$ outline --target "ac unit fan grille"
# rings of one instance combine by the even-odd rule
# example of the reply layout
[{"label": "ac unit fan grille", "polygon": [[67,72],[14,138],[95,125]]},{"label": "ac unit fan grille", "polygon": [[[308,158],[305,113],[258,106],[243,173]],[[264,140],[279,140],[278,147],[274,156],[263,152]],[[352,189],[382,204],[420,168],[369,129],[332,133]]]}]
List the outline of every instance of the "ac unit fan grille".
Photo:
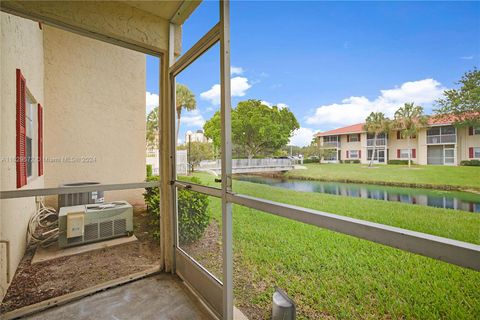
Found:
[{"label": "ac unit fan grille", "polygon": [[98,224],[96,223],[92,223],[94,224],[89,224],[85,225],[84,232],[84,241],[88,241],[98,239]]},{"label": "ac unit fan grille", "polygon": [[126,219],[119,219],[114,221],[114,235],[121,235],[126,233],[127,232]]},{"label": "ac unit fan grille", "polygon": [[111,237],[113,234],[113,221],[106,221],[100,223],[100,237],[102,238]]}]

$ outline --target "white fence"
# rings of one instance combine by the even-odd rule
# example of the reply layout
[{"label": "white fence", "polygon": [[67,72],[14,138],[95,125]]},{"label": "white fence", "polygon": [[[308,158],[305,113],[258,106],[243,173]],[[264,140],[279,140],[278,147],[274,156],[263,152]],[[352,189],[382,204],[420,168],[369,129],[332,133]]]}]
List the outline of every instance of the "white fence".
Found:
[{"label": "white fence", "polygon": [[[176,166],[178,175],[187,175],[188,171],[187,154],[187,150],[177,150],[176,156],[177,164]],[[147,150],[146,165],[152,165],[152,171],[153,175],[159,175],[159,154],[158,150],[152,149]]]},{"label": "white fence", "polygon": [[[251,168],[274,167],[286,167],[293,166],[295,161],[292,159],[276,159],[269,158],[265,159],[232,159],[232,169],[239,168]],[[221,160],[215,160],[211,161],[204,161],[200,162],[199,169],[210,169],[212,170],[221,168]]]}]

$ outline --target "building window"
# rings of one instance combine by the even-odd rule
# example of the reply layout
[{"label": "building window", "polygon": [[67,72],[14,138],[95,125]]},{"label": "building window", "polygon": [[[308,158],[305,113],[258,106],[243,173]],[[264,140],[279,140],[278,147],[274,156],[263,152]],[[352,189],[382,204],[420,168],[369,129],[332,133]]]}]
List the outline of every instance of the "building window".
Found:
[{"label": "building window", "polygon": [[480,159],[480,147],[476,147],[472,148],[473,150],[473,158],[477,158]]},{"label": "building window", "polygon": [[350,150],[349,153],[349,158],[354,159],[358,159],[359,157],[359,150]]},{"label": "building window", "polygon": [[36,150],[36,142],[38,141],[37,130],[35,130],[35,126],[37,122],[36,115],[37,115],[36,104],[31,97],[27,93],[26,98],[26,144],[26,153],[27,175],[28,178],[32,177],[34,171],[34,167],[37,162],[33,160],[35,156],[33,151]]},{"label": "building window", "polygon": [[360,141],[360,134],[351,134],[347,136],[347,141],[350,142],[356,142]]},{"label": "building window", "polygon": [[400,157],[398,158],[404,159],[408,159],[410,154],[410,153],[409,149],[400,149]]},{"label": "building window", "polygon": [[473,134],[476,135],[480,135],[480,127],[474,127],[473,130]]}]

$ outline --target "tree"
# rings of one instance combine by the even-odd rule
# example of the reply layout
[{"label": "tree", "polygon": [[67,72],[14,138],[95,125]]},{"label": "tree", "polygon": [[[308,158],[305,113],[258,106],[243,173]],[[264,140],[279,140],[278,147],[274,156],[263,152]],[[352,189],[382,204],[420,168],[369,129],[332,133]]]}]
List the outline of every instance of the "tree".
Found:
[{"label": "tree", "polygon": [[196,101],[195,96],[188,87],[182,84],[178,83],[176,85],[176,107],[177,119],[176,138],[176,142],[178,141],[180,126],[181,117],[182,109],[189,111],[196,109]]},{"label": "tree", "polygon": [[402,138],[407,138],[409,152],[408,155],[408,166],[410,169],[411,163],[411,137],[416,136],[418,132],[421,127],[427,125],[427,117],[423,113],[423,109],[421,106],[417,106],[413,103],[405,103],[403,107],[400,108],[395,112],[393,125],[395,129],[399,130]]},{"label": "tree", "polygon": [[480,71],[475,68],[471,71],[465,73],[457,84],[461,85],[459,89],[450,89],[444,91],[444,98],[437,100],[438,109],[435,109],[436,117],[454,116],[454,125],[458,127],[471,126],[480,126]]},{"label": "tree", "polygon": [[374,140],[373,153],[369,163],[369,167],[372,167],[373,159],[377,157],[377,141],[378,135],[384,132],[388,132],[390,124],[390,120],[386,117],[384,113],[380,112],[373,112],[366,118],[364,128],[368,132],[366,133],[374,134]]},{"label": "tree", "polygon": [[[269,107],[261,103],[261,100],[247,100],[239,103],[235,109],[232,109],[231,115],[232,125],[232,141],[234,145],[234,149],[241,151],[249,160],[255,156],[262,155],[266,153],[273,153],[280,149],[288,143],[294,131],[299,128],[299,124],[293,113],[287,108],[279,108],[276,106]],[[220,146],[220,113],[216,112],[211,119],[205,123],[204,128],[205,136],[212,139],[215,146]]]},{"label": "tree", "polygon": [[157,139],[159,130],[158,123],[158,106],[157,106],[147,115],[146,128],[146,142],[148,147],[151,148],[156,148],[158,147],[157,143],[158,143]]},{"label": "tree", "polygon": [[213,144],[208,142],[189,142],[187,141],[184,145],[178,146],[177,150],[188,150],[188,160],[191,167],[193,173],[194,167],[198,165],[201,161],[206,160],[210,160],[214,159],[214,153]]}]

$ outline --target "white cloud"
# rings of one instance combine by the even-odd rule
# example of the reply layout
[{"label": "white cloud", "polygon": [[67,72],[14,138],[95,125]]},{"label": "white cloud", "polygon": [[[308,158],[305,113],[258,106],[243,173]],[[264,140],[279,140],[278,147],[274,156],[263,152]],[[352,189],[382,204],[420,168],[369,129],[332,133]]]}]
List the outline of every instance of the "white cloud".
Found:
[{"label": "white cloud", "polygon": [[261,99],[261,103],[271,108],[274,105],[276,105],[279,109],[288,108],[290,107],[288,105],[284,103],[280,103],[274,104],[268,101],[262,100]]},{"label": "white cloud", "polygon": [[382,90],[380,95],[372,101],[364,96],[353,96],[345,99],[338,103],[327,105],[323,105],[315,109],[315,114],[306,119],[306,123],[318,125],[330,128],[336,126],[344,126],[361,122],[372,112],[384,112],[388,117],[392,117],[397,109],[407,102],[412,102],[427,107],[440,97],[445,89],[439,82],[433,79],[424,79],[424,80],[405,82],[401,86],[392,89]]},{"label": "white cloud", "polygon": [[182,112],[181,118],[180,119],[180,123],[189,127],[203,127],[205,120],[201,114],[200,113],[198,109],[194,109],[194,110],[187,112]]},{"label": "white cloud", "polygon": [[158,106],[159,104],[159,95],[146,91],[146,114],[148,114],[153,108]]},{"label": "white cloud", "polygon": [[239,67],[231,66],[231,75],[238,75],[243,74],[244,71],[243,68]]},{"label": "white cloud", "polygon": [[[249,85],[248,79],[244,77],[235,77],[231,79],[231,97],[241,97],[245,95],[247,90],[252,87],[250,83]],[[201,93],[200,96],[202,99],[210,101],[212,104],[216,105],[220,104],[220,84],[216,84],[211,87],[211,89]]]},{"label": "white cloud", "polygon": [[471,60],[475,57],[472,55],[468,56],[464,56],[460,57],[460,59],[465,60]]},{"label": "white cloud", "polygon": [[261,104],[265,105],[269,107],[272,107],[272,103],[269,102],[264,100],[261,100]]},{"label": "white cloud", "polygon": [[304,127],[298,128],[300,129],[295,130],[294,134],[290,140],[289,144],[292,145],[303,147],[304,146],[310,145],[311,142],[313,138],[315,131],[309,128]]}]

